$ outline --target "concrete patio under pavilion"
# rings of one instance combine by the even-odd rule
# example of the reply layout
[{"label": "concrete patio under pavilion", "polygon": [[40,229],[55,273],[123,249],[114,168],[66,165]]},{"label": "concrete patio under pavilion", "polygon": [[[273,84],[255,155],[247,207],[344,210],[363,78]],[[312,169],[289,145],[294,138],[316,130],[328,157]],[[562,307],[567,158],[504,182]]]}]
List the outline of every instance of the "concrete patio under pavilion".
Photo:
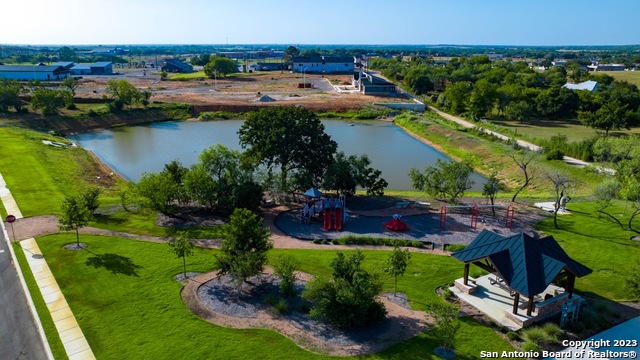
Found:
[{"label": "concrete patio under pavilion", "polygon": [[[465,249],[451,254],[464,264],[464,276],[456,281],[452,290],[458,297],[486,314],[501,324],[511,329],[518,329],[557,315],[562,314],[562,319],[572,321],[578,314],[582,299],[574,293],[575,278],[590,274],[592,270],[570,258],[553,237],[535,238],[524,233],[506,237],[484,229]],[[476,280],[468,276],[471,263],[490,273]],[[562,289],[555,285],[559,281],[564,281],[566,288]]]},{"label": "concrete patio under pavilion", "polygon": [[[552,284],[547,287],[544,292],[534,297],[534,304],[532,314],[527,317],[526,312],[529,301],[524,297],[519,298],[518,314],[512,314],[514,300],[514,296],[511,296],[512,292],[505,284],[490,280],[496,276],[491,274],[474,279],[469,277],[470,283],[475,286],[475,292],[470,294],[459,289],[463,283],[463,278],[457,279],[454,286],[449,288],[459,299],[481,311],[497,323],[513,331],[518,330],[532,323],[558,314],[561,310],[564,301],[568,300],[568,295],[563,288]],[[571,301],[578,302],[584,301],[581,297],[574,294]],[[549,312],[553,313],[545,316]]]}]

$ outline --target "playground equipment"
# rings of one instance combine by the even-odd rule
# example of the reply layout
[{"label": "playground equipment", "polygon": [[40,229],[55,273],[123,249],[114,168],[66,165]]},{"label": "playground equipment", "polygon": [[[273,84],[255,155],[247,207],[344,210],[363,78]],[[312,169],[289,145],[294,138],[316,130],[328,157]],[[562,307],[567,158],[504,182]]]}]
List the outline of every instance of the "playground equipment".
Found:
[{"label": "playground equipment", "polygon": [[469,205],[451,206],[443,205],[440,210],[440,230],[445,232],[446,228],[446,222],[448,209],[455,209],[457,208],[462,209],[471,208],[471,214],[470,227],[476,230],[479,217],[479,209],[482,207],[506,208],[505,227],[512,231],[514,216],[515,218],[515,211],[512,205],[508,204],[482,205],[475,204],[473,205]]},{"label": "playground equipment", "polygon": [[402,217],[398,214],[394,214],[392,220],[388,221],[385,225],[386,228],[393,231],[403,231],[407,229],[407,224],[399,219]]},{"label": "playground equipment", "polygon": [[328,231],[334,229],[338,231],[342,230],[344,222],[346,222],[348,215],[346,211],[346,199],[345,195],[340,195],[338,199],[329,199],[323,198],[306,203],[301,212],[301,220],[306,224],[310,224],[312,216],[322,213],[323,223],[323,228]]}]

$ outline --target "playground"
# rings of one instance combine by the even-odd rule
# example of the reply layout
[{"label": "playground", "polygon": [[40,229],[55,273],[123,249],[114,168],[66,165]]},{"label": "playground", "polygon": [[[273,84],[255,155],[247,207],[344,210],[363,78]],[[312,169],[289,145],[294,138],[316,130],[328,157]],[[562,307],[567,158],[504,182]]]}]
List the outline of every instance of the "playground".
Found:
[{"label": "playground", "polygon": [[[275,218],[274,225],[286,235],[302,240],[331,240],[349,236],[394,238],[408,240],[415,240],[441,248],[446,244],[469,244],[484,228],[502,235],[509,235],[523,232],[533,233],[532,224],[543,216],[531,213],[523,217],[507,204],[496,204],[495,217],[489,206],[473,204],[432,208],[427,204],[396,199],[356,196],[349,198],[342,197],[327,199],[318,195],[301,206],[282,212]],[[404,230],[395,231],[399,222]],[[529,219],[533,215],[537,219]]]}]

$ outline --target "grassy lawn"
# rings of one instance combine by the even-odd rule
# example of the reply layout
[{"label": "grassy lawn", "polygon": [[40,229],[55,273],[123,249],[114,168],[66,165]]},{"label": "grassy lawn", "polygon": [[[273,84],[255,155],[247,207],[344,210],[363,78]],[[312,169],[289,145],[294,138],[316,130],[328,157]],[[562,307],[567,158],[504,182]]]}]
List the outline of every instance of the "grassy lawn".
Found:
[{"label": "grassy lawn", "polygon": [[[522,123],[514,121],[492,120],[490,123],[497,126],[496,130],[499,131],[503,128],[505,133],[527,140],[535,142],[540,139],[548,139],[559,134],[566,135],[569,142],[579,142],[593,137],[604,132],[584,126],[579,120],[574,119],[572,120],[528,120]],[[632,128],[631,130],[617,131],[611,131],[610,135],[617,135],[625,133],[640,134],[640,128]]]},{"label": "grassy lawn", "polygon": [[[89,244],[88,250],[75,252],[61,249],[64,244],[75,241],[73,235],[59,234],[37,239],[39,244],[64,294],[90,343],[98,359],[147,358],[159,359],[184,358],[187,353],[189,358],[276,359],[303,359],[328,358],[302,349],[288,339],[271,330],[238,330],[228,329],[205,322],[188,311],[182,304],[179,293],[182,286],[171,278],[181,271],[181,261],[173,256],[165,244],[149,243],[110,237],[82,236],[81,241]],[[452,258],[427,254],[415,254],[406,275],[399,280],[399,289],[409,295],[415,308],[423,310],[426,303],[439,300],[434,291],[436,287],[449,282],[462,274],[462,265]],[[510,344],[491,330],[470,319],[464,319],[455,347],[462,358],[478,358],[480,350],[511,350]],[[427,332],[377,354],[364,357],[374,359],[436,359],[432,351],[438,344],[432,332]],[[303,270],[316,274],[329,274],[329,264],[335,255],[334,251],[272,250],[270,257],[287,252],[297,257],[303,265]],[[197,249],[194,256],[187,259],[188,271],[210,271],[213,265],[213,250]],[[389,253],[368,250],[365,262],[369,268],[379,268]],[[391,290],[392,284],[390,278],[385,285],[385,290]]]},{"label": "grassy lawn", "polygon": [[[484,134],[480,135],[471,130],[465,130],[432,112],[428,112],[421,116],[409,115],[396,116],[395,123],[420,136],[428,141],[438,149],[456,160],[467,160],[471,162],[475,170],[486,176],[494,172],[498,172],[498,177],[504,180],[510,191],[501,194],[504,196],[515,191],[523,179],[521,171],[508,156],[511,147]],[[544,170],[558,170],[568,174],[579,184],[572,191],[572,196],[590,195],[594,187],[604,179],[603,175],[591,173],[560,161],[548,161],[541,159],[536,163]],[[552,197],[551,186],[545,179],[544,175],[540,174],[537,179],[535,185],[521,193],[520,198],[548,198]]]},{"label": "grassy lawn", "polygon": [[633,72],[627,71],[610,71],[608,72],[600,72],[598,73],[605,74],[611,76],[617,80],[623,80],[637,85],[640,86],[640,72],[638,71]]},{"label": "grassy lawn", "polygon": [[45,139],[64,142],[64,139],[32,131],[10,127],[0,127],[0,162],[0,170],[20,209],[24,216],[32,216],[46,214],[55,214],[60,212],[60,205],[66,195],[79,191],[85,185],[97,182],[96,177],[99,173],[93,161],[85,150],[78,148],[62,148],[46,145],[41,142]]},{"label": "grassy lawn", "polygon": [[199,79],[201,78],[206,79],[209,77],[203,72],[205,71],[198,71],[190,73],[170,74],[168,79],[173,80],[182,81]]},{"label": "grassy lawn", "polygon": [[[626,276],[640,259],[640,243],[629,239],[637,233],[629,231],[624,231],[612,220],[603,215],[599,216],[595,213],[595,204],[591,202],[572,202],[566,207],[572,215],[558,215],[559,230],[554,228],[552,218],[548,218],[539,223],[537,228],[554,237],[571,257],[592,269],[593,273],[577,280],[576,289],[591,296],[601,297],[618,301],[628,300],[628,296],[624,288]],[[617,216],[623,213],[624,203],[620,202],[608,212]],[[630,204],[626,211],[626,217],[619,217],[625,226],[632,211]],[[640,229],[640,218],[636,217],[633,228]]]}]

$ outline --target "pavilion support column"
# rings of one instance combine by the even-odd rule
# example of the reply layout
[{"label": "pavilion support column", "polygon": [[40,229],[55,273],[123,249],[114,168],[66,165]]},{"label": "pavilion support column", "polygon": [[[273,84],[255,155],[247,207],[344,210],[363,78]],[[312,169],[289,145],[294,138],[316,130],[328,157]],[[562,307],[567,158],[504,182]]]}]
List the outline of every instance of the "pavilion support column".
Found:
[{"label": "pavilion support column", "polygon": [[568,298],[571,299],[573,294],[575,283],[576,276],[573,274],[569,273],[567,277],[567,281],[565,289],[568,294]]},{"label": "pavilion support column", "polygon": [[520,293],[516,292],[514,297],[514,301],[512,313],[514,314],[518,314],[518,309]]},{"label": "pavilion support column", "polygon": [[527,316],[531,316],[533,308],[534,301],[534,297],[529,297],[527,311]]},{"label": "pavilion support column", "polygon": [[469,263],[465,263],[464,268],[464,282],[463,280],[464,285],[468,285],[468,281],[469,273],[470,264]]}]

